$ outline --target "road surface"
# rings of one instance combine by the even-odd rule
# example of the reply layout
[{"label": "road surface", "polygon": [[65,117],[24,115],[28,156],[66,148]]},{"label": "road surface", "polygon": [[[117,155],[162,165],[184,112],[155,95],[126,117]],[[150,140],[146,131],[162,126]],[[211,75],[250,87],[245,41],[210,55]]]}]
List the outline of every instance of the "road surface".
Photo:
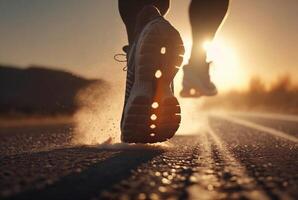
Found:
[{"label": "road surface", "polygon": [[145,145],[128,148],[108,148],[104,149],[97,146],[75,146],[70,144],[74,128],[72,124],[46,125],[2,128],[0,132],[0,198],[5,199],[122,199],[255,199],[298,199],[298,118],[269,115],[232,113],[228,115],[208,115],[208,128],[203,129],[192,135],[176,135],[169,143],[162,145]]}]

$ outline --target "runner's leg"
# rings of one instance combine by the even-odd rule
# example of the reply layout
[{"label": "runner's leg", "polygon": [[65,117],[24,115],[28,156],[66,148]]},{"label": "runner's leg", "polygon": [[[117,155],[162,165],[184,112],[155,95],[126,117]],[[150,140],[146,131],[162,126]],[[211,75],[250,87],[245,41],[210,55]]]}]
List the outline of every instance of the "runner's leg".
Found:
[{"label": "runner's leg", "polygon": [[[189,15],[191,27],[192,31],[193,43],[190,60],[189,64],[194,63],[200,63],[205,62],[206,58],[206,53],[202,47],[203,43],[207,40],[211,41],[214,37],[228,10],[229,0],[192,0],[189,9]],[[204,66],[203,64],[198,66]]]},{"label": "runner's leg", "polygon": [[144,7],[148,5],[152,5],[158,8],[161,14],[164,15],[166,14],[169,8],[170,0],[118,0],[119,11],[122,19],[126,27],[128,38],[129,46],[133,43],[135,35],[135,29],[136,25],[137,17],[139,13]]}]

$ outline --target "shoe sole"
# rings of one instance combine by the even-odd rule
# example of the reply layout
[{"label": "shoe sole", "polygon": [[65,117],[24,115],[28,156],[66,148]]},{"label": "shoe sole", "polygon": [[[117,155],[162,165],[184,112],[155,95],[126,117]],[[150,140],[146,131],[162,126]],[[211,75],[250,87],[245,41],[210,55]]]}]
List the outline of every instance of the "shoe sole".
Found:
[{"label": "shoe sole", "polygon": [[179,103],[172,93],[170,86],[183,60],[184,48],[182,40],[177,30],[161,17],[154,20],[147,25],[142,32],[136,45],[134,54],[135,70],[135,81],[133,85],[124,110],[121,138],[123,142],[132,143],[149,143],[162,142],[167,140],[174,136],[180,125],[181,117],[181,112]]},{"label": "shoe sole", "polygon": [[216,90],[215,92],[203,91],[200,89],[193,88],[189,88],[187,89],[183,88],[180,92],[180,97],[187,98],[197,98],[205,96],[208,97],[216,96],[218,92]]}]

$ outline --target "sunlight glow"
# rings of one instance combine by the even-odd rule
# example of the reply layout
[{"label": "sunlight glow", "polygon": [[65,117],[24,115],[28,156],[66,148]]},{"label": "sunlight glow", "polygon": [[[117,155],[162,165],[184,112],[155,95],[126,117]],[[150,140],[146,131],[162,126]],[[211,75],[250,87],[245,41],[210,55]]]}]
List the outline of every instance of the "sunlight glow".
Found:
[{"label": "sunlight glow", "polygon": [[161,70],[157,70],[155,73],[155,77],[158,79],[161,78],[162,74]]},{"label": "sunlight glow", "polygon": [[191,95],[195,95],[196,93],[196,91],[193,87],[191,90],[190,88],[190,93]]},{"label": "sunlight glow", "polygon": [[245,72],[241,67],[238,60],[238,56],[234,48],[227,42],[223,39],[217,39],[208,45],[207,53],[207,57],[206,62],[212,62],[211,67],[212,65],[210,72],[212,79],[220,90],[227,90],[233,88],[240,89],[244,87],[246,79]]},{"label": "sunlight glow", "polygon": [[167,48],[163,47],[161,49],[161,54],[165,54],[166,53],[166,49]]},{"label": "sunlight glow", "polygon": [[205,51],[207,51],[211,48],[212,44],[212,42],[208,40],[206,40],[203,44],[202,46]]},{"label": "sunlight glow", "polygon": [[156,127],[157,126],[153,124],[151,125],[150,126],[151,129],[155,129]]},{"label": "sunlight glow", "polygon": [[158,102],[153,102],[151,106],[153,109],[157,109],[159,106]]},{"label": "sunlight glow", "polygon": [[157,118],[158,117],[154,114],[152,114],[150,118],[151,118],[152,121],[155,121]]},{"label": "sunlight glow", "polygon": [[[212,41],[206,40],[203,44],[199,45],[198,44],[198,48],[203,48],[207,53],[207,57],[206,61],[211,62],[211,66],[210,71],[211,79],[216,85],[219,90],[224,92],[233,89],[231,88],[240,90],[245,88],[248,81],[248,76],[247,78],[246,72],[241,66],[238,58],[237,51],[230,42],[226,40],[222,37],[217,37]],[[190,57],[192,45],[191,38],[184,38],[184,43],[186,51],[183,64],[187,64],[189,57]],[[182,81],[183,74],[181,69],[177,76],[177,82]],[[179,91],[179,87],[177,90]]]}]

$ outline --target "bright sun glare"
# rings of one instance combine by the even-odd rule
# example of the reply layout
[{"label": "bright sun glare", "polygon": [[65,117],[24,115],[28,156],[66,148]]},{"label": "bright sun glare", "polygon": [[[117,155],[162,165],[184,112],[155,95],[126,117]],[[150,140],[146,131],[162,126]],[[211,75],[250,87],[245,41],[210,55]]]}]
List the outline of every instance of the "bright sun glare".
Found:
[{"label": "bright sun glare", "polygon": [[[212,41],[206,41],[202,44],[197,47],[202,48],[207,52],[207,61],[212,62],[211,67],[211,73],[210,71],[212,81],[215,83],[220,91],[226,91],[233,88],[239,89],[243,89],[245,85],[246,78],[245,73],[239,64],[238,56],[235,50],[231,45],[222,38],[218,37]],[[184,41],[185,49],[186,49],[185,58],[183,64],[186,64],[190,55],[192,43],[190,38]],[[178,79],[182,79],[182,74],[181,72],[179,76],[178,74]]]}]

